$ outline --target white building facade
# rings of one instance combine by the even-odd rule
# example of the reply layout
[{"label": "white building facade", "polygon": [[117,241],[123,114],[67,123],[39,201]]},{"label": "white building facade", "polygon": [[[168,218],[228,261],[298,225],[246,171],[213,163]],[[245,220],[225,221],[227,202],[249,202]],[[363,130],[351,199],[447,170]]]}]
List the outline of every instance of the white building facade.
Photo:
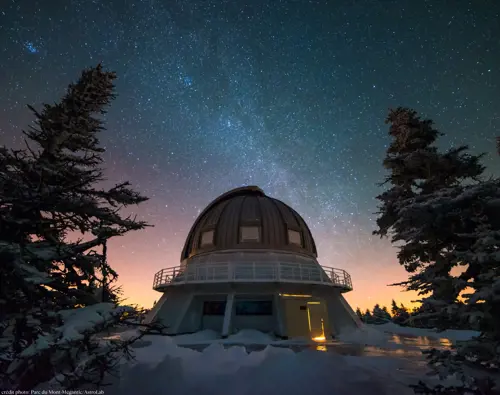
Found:
[{"label": "white building facade", "polygon": [[343,331],[355,329],[362,324],[342,294],[352,290],[352,283],[349,274],[343,270],[319,265],[314,240],[306,223],[297,212],[282,202],[267,196],[257,187],[250,186],[229,191],[213,201],[197,218],[188,236],[182,253],[180,266],[161,270],[154,277],[153,289],[163,294],[151,311],[145,321],[159,321],[168,327],[167,332],[173,335],[191,333],[206,329],[217,331],[224,337],[244,329],[254,329],[283,338],[311,338],[319,341],[331,338]]}]

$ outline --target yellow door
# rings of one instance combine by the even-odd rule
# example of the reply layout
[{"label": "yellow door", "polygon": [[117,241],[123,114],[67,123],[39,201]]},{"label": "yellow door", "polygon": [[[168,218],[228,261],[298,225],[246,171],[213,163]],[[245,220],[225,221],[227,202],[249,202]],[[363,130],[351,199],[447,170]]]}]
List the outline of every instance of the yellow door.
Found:
[{"label": "yellow door", "polygon": [[308,314],[308,321],[310,333],[310,337],[314,340],[320,341],[325,340],[325,328],[327,321],[327,315],[325,305],[324,303],[317,301],[313,302],[307,302]]},{"label": "yellow door", "polygon": [[289,338],[302,337],[308,338],[310,336],[310,332],[308,322],[308,316],[307,301],[298,299],[284,299],[286,323],[287,334]]}]

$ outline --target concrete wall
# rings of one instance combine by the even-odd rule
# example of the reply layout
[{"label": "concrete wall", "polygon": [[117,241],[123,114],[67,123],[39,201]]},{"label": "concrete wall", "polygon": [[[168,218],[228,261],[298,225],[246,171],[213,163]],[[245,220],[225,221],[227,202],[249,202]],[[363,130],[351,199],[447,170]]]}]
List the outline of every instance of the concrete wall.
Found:
[{"label": "concrete wall", "polygon": [[[224,316],[203,316],[203,301],[225,301],[229,291],[236,292],[235,306],[238,300],[273,300],[273,314],[268,316],[235,315],[233,309],[229,330],[230,334],[242,329],[254,329],[266,332],[272,332],[282,336],[289,336],[287,328],[291,324],[287,318],[283,299],[276,295],[280,292],[294,294],[311,294],[313,299],[324,300],[326,304],[328,320],[325,324],[325,336],[336,335],[343,331],[354,329],[362,325],[356,315],[338,290],[327,287],[307,287],[303,285],[300,287],[296,284],[265,284],[237,284],[230,288],[228,284],[213,286],[207,284],[196,288],[180,286],[169,289],[156,304],[148,316],[146,320],[157,320],[169,327],[167,333],[189,333],[198,331],[202,329],[211,329],[220,332],[223,326]],[[281,330],[280,328],[279,317],[281,317]]]},{"label": "concrete wall", "polygon": [[245,329],[253,329],[258,330],[262,332],[276,332],[276,318],[274,315],[266,316],[248,315],[242,316],[233,314],[232,318],[231,329],[231,333],[235,333],[240,330]]},{"label": "concrete wall", "polygon": [[203,306],[205,301],[226,301],[226,295],[220,294],[216,294],[214,295],[194,295],[186,314],[183,318],[178,329],[178,333],[188,333],[206,329],[211,329],[220,332],[222,329],[222,325],[224,316],[203,315]]},{"label": "concrete wall", "polygon": [[203,329],[202,315],[203,309],[203,304],[198,296],[194,296],[187,311],[185,315],[182,319],[178,328],[178,333],[189,333],[198,331]]},{"label": "concrete wall", "polygon": [[165,299],[158,311],[154,319],[167,327],[166,333],[174,333],[178,332],[178,327],[181,323],[183,317],[188,310],[189,306],[192,302],[192,293],[186,292],[179,288],[174,288],[167,293],[165,293]]},{"label": "concrete wall", "polygon": [[151,323],[157,319],[157,316],[163,305],[166,301],[167,299],[167,295],[165,292],[157,302],[147,314],[144,319],[144,323],[147,324]]},{"label": "concrete wall", "polygon": [[357,329],[360,325],[360,322],[355,313],[340,293],[336,292],[324,296],[327,305],[327,309],[330,326],[331,335],[335,336],[343,332]]},{"label": "concrete wall", "polygon": [[208,329],[214,330],[215,331],[221,333],[222,331],[224,316],[203,315],[202,318],[202,328],[203,330]]}]

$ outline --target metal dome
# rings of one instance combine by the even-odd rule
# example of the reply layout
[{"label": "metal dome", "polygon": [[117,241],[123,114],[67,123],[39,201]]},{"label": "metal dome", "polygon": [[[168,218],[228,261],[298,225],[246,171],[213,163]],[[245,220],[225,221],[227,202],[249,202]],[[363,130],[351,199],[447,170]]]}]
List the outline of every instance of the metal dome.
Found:
[{"label": "metal dome", "polygon": [[308,226],[300,215],[294,210],[283,202],[265,195],[261,189],[255,186],[248,186],[234,189],[220,196],[210,203],[195,221],[187,237],[181,256],[181,262],[196,255],[218,251],[237,250],[264,250],[294,252],[317,258],[317,252],[314,240]]}]

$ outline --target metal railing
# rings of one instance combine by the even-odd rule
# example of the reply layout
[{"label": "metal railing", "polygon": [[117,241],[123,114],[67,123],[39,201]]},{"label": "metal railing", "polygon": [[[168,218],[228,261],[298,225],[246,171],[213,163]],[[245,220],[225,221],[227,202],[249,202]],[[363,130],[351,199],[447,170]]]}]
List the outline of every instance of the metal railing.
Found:
[{"label": "metal railing", "polygon": [[181,266],[163,269],[156,273],[154,277],[153,289],[158,290],[170,286],[195,283],[251,282],[283,282],[317,284],[322,284],[340,288],[344,291],[352,291],[352,283],[350,275],[345,270],[308,263],[266,262],[219,262],[217,263],[191,264],[181,267]]}]

